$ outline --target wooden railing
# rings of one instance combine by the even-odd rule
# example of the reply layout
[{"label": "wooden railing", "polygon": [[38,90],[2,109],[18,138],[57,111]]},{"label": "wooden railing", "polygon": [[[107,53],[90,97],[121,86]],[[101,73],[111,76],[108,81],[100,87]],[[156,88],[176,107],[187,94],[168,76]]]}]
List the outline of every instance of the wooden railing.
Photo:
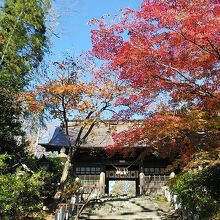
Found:
[{"label": "wooden railing", "polygon": [[77,220],[83,210],[83,209],[90,200],[90,199],[94,199],[94,197],[98,197],[99,195],[99,187],[96,185],[85,185],[77,191],[72,197],[69,203],[63,204],[60,207],[56,212],[55,216],[55,220],[67,220],[71,218]]},{"label": "wooden railing", "polygon": [[75,205],[81,201],[81,195],[77,193],[72,197],[70,202],[66,204],[62,204],[58,210],[56,211],[55,216],[55,220],[68,220],[75,212],[77,208],[77,205]]},{"label": "wooden railing", "polygon": [[144,178],[144,188],[143,190],[144,194],[152,194],[150,193],[157,194],[162,194],[163,192],[162,187],[166,185],[167,185],[169,177],[168,175],[145,175]]}]

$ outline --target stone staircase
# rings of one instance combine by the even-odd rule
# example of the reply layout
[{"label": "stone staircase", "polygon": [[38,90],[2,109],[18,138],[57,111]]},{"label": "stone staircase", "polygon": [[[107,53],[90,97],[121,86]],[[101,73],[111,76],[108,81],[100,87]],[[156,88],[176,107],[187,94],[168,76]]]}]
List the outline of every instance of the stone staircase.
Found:
[{"label": "stone staircase", "polygon": [[179,219],[177,218],[168,218],[166,214],[170,211],[169,204],[167,210],[165,211],[159,207],[157,203],[156,203],[148,197],[126,197],[120,196],[122,197],[103,198],[97,201],[91,201],[84,210],[81,215],[79,219],[84,220],[94,219],[119,220],[119,219],[124,220],[158,220]]}]

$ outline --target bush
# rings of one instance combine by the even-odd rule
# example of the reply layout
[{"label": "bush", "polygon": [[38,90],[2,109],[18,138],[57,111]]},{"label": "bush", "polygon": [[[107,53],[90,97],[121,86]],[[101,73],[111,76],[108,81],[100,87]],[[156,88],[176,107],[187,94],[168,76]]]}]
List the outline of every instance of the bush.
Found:
[{"label": "bush", "polygon": [[41,195],[41,190],[44,184],[43,177],[43,172],[36,169],[36,163],[33,159],[28,157],[22,158],[24,164],[18,163],[14,164],[10,162],[14,160],[14,156],[5,154],[0,154],[0,220],[23,219],[27,219],[27,217],[31,217],[31,219],[43,219],[43,213],[42,209],[43,199]]},{"label": "bush", "polygon": [[[22,158],[22,162],[23,163],[19,162],[15,164],[9,163],[12,159],[14,162],[14,157],[10,155],[0,154],[0,220],[23,219],[43,219],[45,213],[43,211],[43,204],[51,204],[59,183],[63,168],[63,165],[59,158],[55,158],[51,157],[47,158],[49,165],[48,169],[44,169],[38,164],[36,159],[29,157]],[[65,189],[64,194],[64,199],[68,200],[76,190],[80,187],[79,183],[75,183],[73,179],[68,179]]]},{"label": "bush", "polygon": [[35,212],[39,212],[43,209],[41,204],[42,202],[40,195],[40,190],[42,183],[40,180],[41,173],[36,173],[32,175],[26,174],[20,177],[15,174],[6,174],[0,176],[0,219],[4,220],[19,219],[23,217],[26,217]]},{"label": "bush", "polygon": [[59,184],[62,173],[63,167],[62,161],[57,158],[50,156],[52,157],[48,157],[47,159],[49,163],[49,168],[45,170],[46,169],[42,169],[42,180],[44,183],[42,186],[41,191],[41,195],[44,199],[49,200],[53,198],[57,189],[58,184]]},{"label": "bush", "polygon": [[177,175],[177,177],[171,181],[170,188],[172,193],[176,194],[179,202],[181,202],[182,206],[186,208],[186,209],[194,214],[198,214],[202,219],[211,219],[212,216],[217,215],[220,208],[220,174],[219,176],[220,170],[220,164],[215,164],[214,166],[205,168],[201,171],[191,172],[192,173],[186,172],[182,174]]}]

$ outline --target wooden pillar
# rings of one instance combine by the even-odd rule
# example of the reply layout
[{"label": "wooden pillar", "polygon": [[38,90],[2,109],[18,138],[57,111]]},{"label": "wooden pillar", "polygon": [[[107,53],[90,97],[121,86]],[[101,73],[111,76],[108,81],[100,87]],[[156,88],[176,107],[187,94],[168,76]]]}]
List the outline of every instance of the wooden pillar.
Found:
[{"label": "wooden pillar", "polygon": [[100,174],[99,186],[100,194],[101,195],[105,194],[105,174],[106,173],[102,172]]},{"label": "wooden pillar", "polygon": [[139,175],[139,180],[140,186],[139,184],[140,190],[140,195],[143,195],[144,194],[145,182],[145,176],[143,172],[142,171]]},{"label": "wooden pillar", "polygon": [[136,196],[139,196],[140,194],[140,186],[139,179],[138,177],[135,181],[136,189]]},{"label": "wooden pillar", "polygon": [[105,194],[109,194],[109,182],[106,178],[105,187]]}]

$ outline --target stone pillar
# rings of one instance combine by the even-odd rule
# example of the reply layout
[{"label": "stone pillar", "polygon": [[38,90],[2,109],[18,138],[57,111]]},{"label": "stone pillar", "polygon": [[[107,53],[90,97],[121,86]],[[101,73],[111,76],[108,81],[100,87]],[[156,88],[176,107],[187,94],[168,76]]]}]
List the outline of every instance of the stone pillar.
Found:
[{"label": "stone pillar", "polygon": [[99,187],[100,195],[106,194],[105,193],[105,173],[103,172],[100,173]]},{"label": "stone pillar", "polygon": [[140,195],[143,195],[144,194],[145,182],[145,176],[143,172],[142,171],[139,175],[139,179],[140,185],[139,184],[140,188]]}]

